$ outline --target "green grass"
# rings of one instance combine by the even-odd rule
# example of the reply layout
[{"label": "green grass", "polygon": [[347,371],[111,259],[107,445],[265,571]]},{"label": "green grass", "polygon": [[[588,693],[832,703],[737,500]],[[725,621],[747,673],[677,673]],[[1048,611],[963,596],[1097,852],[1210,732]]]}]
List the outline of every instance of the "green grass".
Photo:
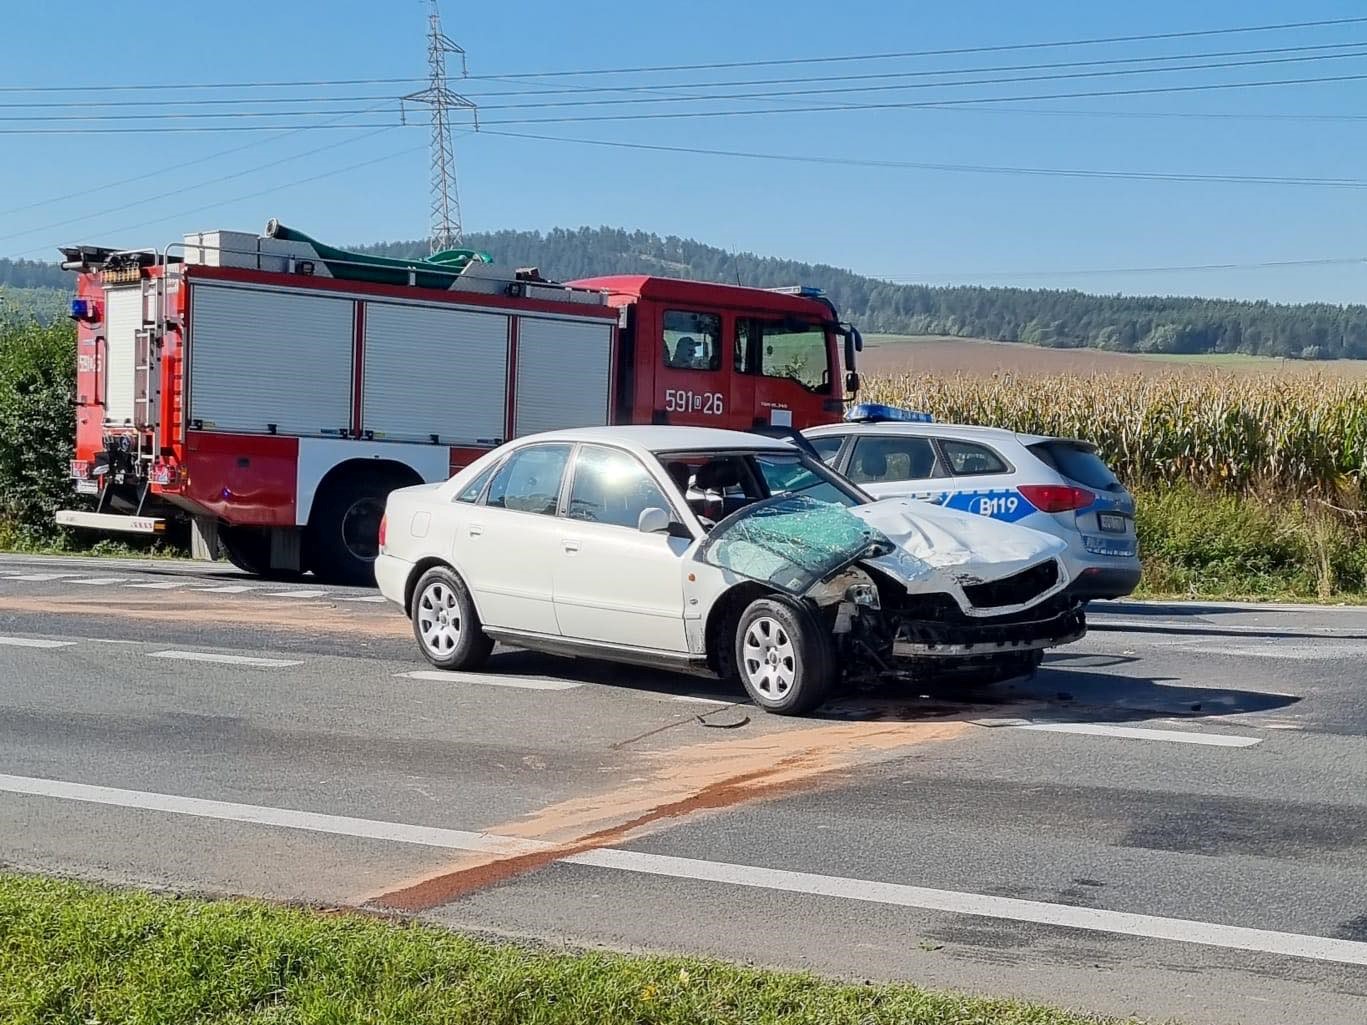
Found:
[{"label": "green grass", "polygon": [[1183,484],[1158,491],[1141,491],[1135,496],[1144,578],[1138,597],[1173,597],[1199,599],[1298,600],[1357,603],[1367,601],[1367,525],[1298,500],[1281,497],[1261,498],[1208,493]]},{"label": "green grass", "polygon": [[146,1025],[189,1022],[265,1025],[367,1022],[501,1025],[505,1023],[624,1025],[788,1025],[1094,1025],[1103,1019],[1009,1001],[930,992],[909,986],[844,984],[801,974],[768,971],[694,959],[574,953],[478,940],[425,926],[391,923],[350,913],[324,914],[242,900],[183,899],[0,873],[0,1020],[10,1025]]}]

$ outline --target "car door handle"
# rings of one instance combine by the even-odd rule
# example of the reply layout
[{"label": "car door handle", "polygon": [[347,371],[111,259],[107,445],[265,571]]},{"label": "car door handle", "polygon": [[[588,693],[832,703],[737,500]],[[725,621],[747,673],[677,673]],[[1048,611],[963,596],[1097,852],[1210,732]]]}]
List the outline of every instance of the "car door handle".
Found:
[{"label": "car door handle", "polygon": [[562,544],[564,552],[568,554],[574,554],[580,551],[580,541],[576,539],[563,539]]},{"label": "car door handle", "polygon": [[482,536],[484,527],[480,524],[470,524],[468,528],[468,533],[470,537],[477,537]]}]

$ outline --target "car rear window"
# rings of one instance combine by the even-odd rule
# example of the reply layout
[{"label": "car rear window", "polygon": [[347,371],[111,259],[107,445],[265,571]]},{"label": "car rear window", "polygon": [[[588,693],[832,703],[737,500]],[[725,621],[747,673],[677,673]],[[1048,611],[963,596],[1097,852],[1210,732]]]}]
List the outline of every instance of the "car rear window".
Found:
[{"label": "car rear window", "polygon": [[1117,478],[1103,460],[1089,447],[1061,441],[1049,441],[1030,446],[1031,450],[1048,465],[1070,480],[1087,487],[1099,490],[1119,490],[1122,486]]},{"label": "car rear window", "polygon": [[1004,461],[988,447],[967,441],[944,439],[939,444],[954,476],[990,475],[1009,472],[1009,468]]}]

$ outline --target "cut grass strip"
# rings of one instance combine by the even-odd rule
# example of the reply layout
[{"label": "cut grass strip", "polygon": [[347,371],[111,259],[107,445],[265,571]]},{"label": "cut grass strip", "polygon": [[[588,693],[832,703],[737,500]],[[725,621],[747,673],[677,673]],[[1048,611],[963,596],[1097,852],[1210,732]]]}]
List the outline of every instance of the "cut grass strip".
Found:
[{"label": "cut grass strip", "polygon": [[426,925],[395,923],[353,913],[325,914],[246,900],[203,900],[110,889],[47,878],[0,873],[0,1021],[8,1023],[224,1023],[261,1025],[299,1022],[472,1023],[722,1025],[875,1025],[1095,1025],[1104,1019],[1011,1001],[926,991],[907,985],[856,985],[695,959],[564,952],[477,940]]}]

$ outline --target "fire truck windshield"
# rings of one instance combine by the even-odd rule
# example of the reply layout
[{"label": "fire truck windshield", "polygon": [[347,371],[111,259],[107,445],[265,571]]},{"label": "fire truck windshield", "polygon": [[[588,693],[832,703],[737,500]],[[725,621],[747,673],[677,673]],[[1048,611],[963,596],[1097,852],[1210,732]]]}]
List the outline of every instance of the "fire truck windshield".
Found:
[{"label": "fire truck windshield", "polygon": [[753,355],[752,370],[765,377],[792,379],[814,393],[829,392],[836,368],[831,366],[827,332],[824,325],[793,322],[777,322],[755,321],[748,326],[752,342],[745,348]]}]

